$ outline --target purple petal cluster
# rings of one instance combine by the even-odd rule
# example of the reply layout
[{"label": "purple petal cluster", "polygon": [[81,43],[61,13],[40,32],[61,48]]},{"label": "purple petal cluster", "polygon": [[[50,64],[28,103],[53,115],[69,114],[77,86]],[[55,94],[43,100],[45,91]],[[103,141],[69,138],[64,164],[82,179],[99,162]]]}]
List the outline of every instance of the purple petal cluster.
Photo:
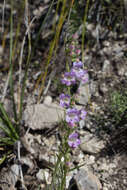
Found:
[{"label": "purple petal cluster", "polygon": [[63,79],[61,80],[62,84],[67,84],[65,85],[69,86],[76,83],[75,73],[72,71],[70,72],[66,72],[64,75]]},{"label": "purple petal cluster", "polygon": [[62,81],[61,79],[62,84],[64,84],[68,86],[69,86],[76,83],[77,79],[78,81],[82,81],[82,83],[84,83],[88,82],[88,78],[87,71],[82,68],[83,67],[83,63],[80,61],[76,61],[78,62],[73,62],[73,66],[70,72],[66,72],[64,75]]},{"label": "purple petal cluster", "polygon": [[75,132],[69,135],[68,144],[71,148],[77,148],[80,144],[81,143],[79,138],[78,140],[78,133]]},{"label": "purple petal cluster", "polygon": [[82,68],[83,67],[83,63],[80,61],[76,62],[73,62],[73,68]]},{"label": "purple petal cluster", "polygon": [[76,124],[80,122],[80,120],[84,120],[87,114],[87,113],[84,109],[78,110],[75,108],[70,109],[72,108],[68,108],[66,111],[66,121],[69,125],[69,126],[73,127],[77,125]]},{"label": "purple petal cluster", "polygon": [[66,112],[66,122],[72,127],[74,127],[80,120],[79,115],[79,111],[75,108],[70,109],[72,108],[68,108]]},{"label": "purple petal cluster", "polygon": [[[80,121],[80,120],[84,120],[87,114],[87,112],[83,109],[78,110],[75,108],[69,107],[71,103],[71,99],[69,95],[67,94],[62,93],[60,96],[60,105],[65,108],[66,108],[66,121],[71,128],[72,126],[73,132],[73,133],[70,134],[68,138],[68,145],[72,148],[77,148],[80,143],[80,139],[78,137],[78,133],[74,132],[74,130],[76,126],[77,126]],[[62,80],[60,81],[67,86],[69,86],[75,84],[77,80],[83,82],[81,83],[85,83],[89,80],[88,79],[87,71],[83,69],[83,64],[80,60],[73,62],[73,66],[70,72],[66,72],[64,75]]]},{"label": "purple petal cluster", "polygon": [[70,103],[70,96],[67,94],[63,94],[63,92],[60,96],[60,106],[65,108],[69,107]]},{"label": "purple petal cluster", "polygon": [[83,63],[80,61],[76,62],[73,62],[73,66],[71,70],[74,74],[76,79],[79,81],[82,81],[84,83],[88,82],[88,78],[87,71],[82,68],[83,67]]},{"label": "purple petal cluster", "polygon": [[81,120],[84,120],[86,118],[87,112],[83,109],[82,109],[78,112],[80,112],[80,116]]}]

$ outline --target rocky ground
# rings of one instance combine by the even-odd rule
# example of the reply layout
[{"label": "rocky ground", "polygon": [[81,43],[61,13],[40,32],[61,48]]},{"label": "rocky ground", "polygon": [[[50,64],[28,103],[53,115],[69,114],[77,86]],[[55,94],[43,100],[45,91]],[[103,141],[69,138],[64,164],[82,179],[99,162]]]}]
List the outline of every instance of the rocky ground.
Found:
[{"label": "rocky ground", "polygon": [[[72,166],[83,165],[79,170],[77,169],[69,173],[67,177],[67,188],[73,190],[127,190],[127,119],[123,115],[117,124],[113,119],[113,112],[111,109],[110,95],[117,90],[121,92],[126,91],[127,75],[127,33],[120,34],[115,31],[109,31],[107,36],[102,41],[101,38],[102,33],[107,29],[103,27],[100,27],[100,40],[95,43],[91,46],[88,46],[85,51],[85,67],[88,71],[89,81],[86,85],[79,84],[80,93],[72,92],[76,95],[77,99],[76,107],[84,107],[87,111],[87,119],[82,123],[80,123],[80,127],[78,131],[81,141],[81,146],[71,152],[72,160]],[[24,107],[21,131],[21,141],[17,142],[12,153],[4,164],[0,167],[0,190],[11,190],[32,189],[30,190],[46,189],[46,185],[50,185],[51,181],[51,168],[54,167],[55,161],[55,155],[58,151],[62,136],[61,130],[62,124],[60,121],[64,116],[64,111],[59,105],[59,94],[62,93],[60,83],[61,73],[65,71],[65,57],[64,48],[60,45],[57,57],[54,62],[57,66],[57,70],[53,65],[49,70],[48,76],[46,82],[45,94],[38,105],[37,102],[38,92],[33,90],[37,79],[41,72],[41,69],[44,65],[44,61],[47,55],[47,51],[50,38],[51,33],[50,26],[46,28],[48,37],[42,34],[41,39],[44,43],[42,47],[38,48],[28,72],[28,78],[25,93]],[[0,48],[1,63],[0,82],[1,99],[3,96],[3,92],[7,79],[8,64],[7,59],[8,47],[6,44],[5,52],[2,45]],[[48,6],[48,1],[41,2],[37,0],[34,6],[31,1],[31,15],[43,15]],[[93,24],[87,24],[87,31],[91,40],[95,41],[98,39],[97,26]],[[9,90],[8,88],[4,102],[5,107],[10,117],[13,117],[12,108],[12,103],[10,100]],[[14,78],[15,90],[15,98],[17,97],[18,81],[17,83],[18,70],[16,66]],[[81,39],[80,28],[77,33],[79,34],[79,43]],[[34,35],[36,30],[35,25],[33,25],[33,31]],[[4,153],[0,147],[0,149],[1,156]],[[9,5],[5,8],[9,10]],[[38,22],[36,27],[38,27]],[[126,116],[126,111],[124,113]]]}]

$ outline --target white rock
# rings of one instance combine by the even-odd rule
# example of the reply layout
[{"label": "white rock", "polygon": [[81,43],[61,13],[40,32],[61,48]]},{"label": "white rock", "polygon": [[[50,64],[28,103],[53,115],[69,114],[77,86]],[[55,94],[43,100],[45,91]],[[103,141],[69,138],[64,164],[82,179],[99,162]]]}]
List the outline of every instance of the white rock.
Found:
[{"label": "white rock", "polygon": [[108,188],[107,187],[103,187],[103,190],[108,190]]},{"label": "white rock", "polygon": [[92,30],[96,27],[92,24],[87,24],[86,26],[87,30],[92,31],[94,31]]},{"label": "white rock", "polygon": [[89,158],[91,164],[94,164],[95,160],[95,158],[92,154]]},{"label": "white rock", "polygon": [[52,102],[52,97],[50,96],[46,96],[43,103],[46,105],[50,105]]},{"label": "white rock", "polygon": [[99,170],[108,171],[109,169],[109,165],[105,164],[107,163],[103,163],[99,166]]},{"label": "white rock", "polygon": [[110,46],[110,42],[108,41],[104,41],[103,44],[104,46],[109,47]]},{"label": "white rock", "polygon": [[23,117],[25,121],[25,124],[29,127],[34,130],[42,129],[46,128],[50,128],[54,127],[54,125],[62,119],[64,118],[64,109],[59,106],[59,105],[55,103],[51,103],[50,105],[41,104],[37,104],[29,106],[27,106],[26,111],[25,109]]},{"label": "white rock", "polygon": [[40,169],[38,173],[37,172],[36,176],[38,179],[39,180],[45,181],[48,182],[49,176],[49,172],[43,169]]},{"label": "white rock", "polygon": [[84,129],[83,128],[85,125],[85,120],[80,120],[79,125],[80,129]]}]

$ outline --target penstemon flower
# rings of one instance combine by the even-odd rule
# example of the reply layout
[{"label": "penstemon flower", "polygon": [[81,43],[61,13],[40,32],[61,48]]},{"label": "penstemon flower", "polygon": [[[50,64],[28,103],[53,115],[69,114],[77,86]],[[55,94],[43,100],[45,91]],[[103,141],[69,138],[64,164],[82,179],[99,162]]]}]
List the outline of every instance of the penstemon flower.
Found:
[{"label": "penstemon flower", "polygon": [[66,72],[64,75],[63,79],[61,81],[62,83],[67,85],[68,86],[69,86],[76,83],[75,74],[75,73],[71,71],[72,72]]},{"label": "penstemon flower", "polygon": [[80,61],[76,62],[73,62],[73,68],[82,68],[83,67],[83,63]]},{"label": "penstemon flower", "polygon": [[72,71],[75,75],[76,79],[80,81],[86,73],[85,72],[83,69],[79,68],[72,68]]},{"label": "penstemon flower", "polygon": [[70,109],[72,108],[68,108],[66,112],[66,122],[72,127],[74,127],[80,120],[79,115],[79,111],[75,108]]},{"label": "penstemon flower", "polygon": [[80,117],[83,121],[86,117],[87,113],[84,109],[82,109],[78,112],[80,112]]},{"label": "penstemon flower", "polygon": [[75,132],[69,135],[68,144],[71,148],[77,148],[81,142],[80,143],[80,139],[78,139],[78,133]]},{"label": "penstemon flower", "polygon": [[65,107],[65,108],[69,107],[70,103],[70,96],[66,94],[63,94],[63,92],[60,96],[60,105],[61,107]]},{"label": "penstemon flower", "polygon": [[84,70],[84,75],[82,75],[80,79],[82,82],[83,83],[89,82],[88,81],[88,76],[87,71]]}]

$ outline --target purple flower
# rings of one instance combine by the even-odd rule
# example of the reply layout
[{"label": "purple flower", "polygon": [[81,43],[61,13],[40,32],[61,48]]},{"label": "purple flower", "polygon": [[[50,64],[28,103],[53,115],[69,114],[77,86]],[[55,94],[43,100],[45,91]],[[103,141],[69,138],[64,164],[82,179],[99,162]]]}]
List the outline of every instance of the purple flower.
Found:
[{"label": "purple flower", "polygon": [[70,96],[66,94],[61,93],[63,94],[60,95],[60,106],[63,107],[68,107],[70,104]]},{"label": "purple flower", "polygon": [[88,78],[87,71],[77,67],[76,67],[71,70],[74,74],[75,72],[75,75],[76,79],[83,82],[84,83],[88,82]]},{"label": "purple flower", "polygon": [[75,73],[71,71],[72,72],[66,72],[64,75],[64,77],[61,81],[62,83],[67,85],[68,86],[72,85],[70,84],[75,84],[76,83],[75,74]]},{"label": "purple flower", "polygon": [[88,82],[88,76],[87,71],[84,70],[84,74],[81,78],[83,84],[84,83]]},{"label": "purple flower", "polygon": [[83,109],[81,109],[80,112],[80,117],[83,121],[84,120],[87,114],[87,112]]},{"label": "purple flower", "polygon": [[85,73],[84,70],[79,68],[77,69],[75,69],[74,67],[73,72],[75,72],[75,75],[78,80],[81,80]]},{"label": "purple flower", "polygon": [[66,112],[66,121],[71,127],[75,126],[76,123],[79,122],[80,118],[79,117],[79,111],[75,108],[70,109],[72,108],[68,108]]},{"label": "purple flower", "polygon": [[83,65],[84,64],[80,61],[76,62],[73,62],[73,67],[76,68],[74,67],[78,68],[81,68]]},{"label": "purple flower", "polygon": [[69,135],[68,145],[72,148],[77,148],[80,143],[81,143],[80,140],[79,138],[78,140],[78,133],[75,132]]}]

